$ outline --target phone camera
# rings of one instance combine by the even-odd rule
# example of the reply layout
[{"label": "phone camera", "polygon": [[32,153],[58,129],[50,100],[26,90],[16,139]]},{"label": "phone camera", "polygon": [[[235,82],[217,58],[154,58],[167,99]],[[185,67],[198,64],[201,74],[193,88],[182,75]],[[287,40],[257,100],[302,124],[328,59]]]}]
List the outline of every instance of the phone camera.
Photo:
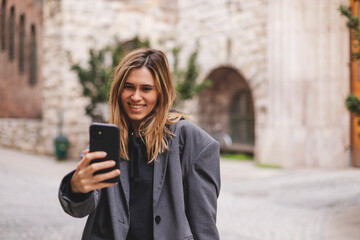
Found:
[{"label": "phone camera", "polygon": [[91,136],[95,139],[99,140],[103,139],[104,135],[104,134],[103,130],[98,127],[93,127],[90,132]]}]

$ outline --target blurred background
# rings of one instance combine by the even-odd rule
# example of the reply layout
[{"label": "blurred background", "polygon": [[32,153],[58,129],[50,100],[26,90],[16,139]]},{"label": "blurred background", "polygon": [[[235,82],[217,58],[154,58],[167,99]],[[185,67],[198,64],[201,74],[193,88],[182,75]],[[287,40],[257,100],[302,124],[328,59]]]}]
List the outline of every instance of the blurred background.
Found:
[{"label": "blurred background", "polygon": [[192,120],[221,142],[223,151],[252,154],[258,163],[271,164],[287,167],[315,167],[338,168],[360,165],[358,146],[350,137],[357,138],[357,124],[351,124],[350,114],[345,107],[344,101],[347,95],[354,90],[351,83],[358,83],[358,75],[350,73],[350,32],[346,25],[346,18],[341,15],[338,9],[341,4],[357,9],[358,2],[345,0],[321,0],[316,2],[309,0],[180,0],[1,0],[0,101],[0,145],[47,155],[54,155],[54,141],[65,142],[68,157],[73,158],[88,144],[88,127],[91,121],[106,121],[108,112],[106,104],[108,87],[112,69],[125,53],[136,47],[147,46],[161,50],[167,53],[180,96],[175,107],[191,115]]},{"label": "blurred background", "polygon": [[[360,130],[359,126],[360,100],[355,96],[360,96],[360,59],[359,0],[98,0],[0,0],[0,218],[0,239],[80,239],[85,219],[77,220],[63,213],[56,198],[58,186],[62,177],[76,166],[80,151],[88,145],[88,128],[92,121],[107,122],[109,115],[107,101],[112,71],[126,53],[138,47],[149,47],[163,50],[167,55],[178,94],[174,107],[191,116],[190,120],[197,124],[220,142],[222,151],[221,168],[222,187],[218,209],[218,227],[222,240],[308,239],[347,240],[360,239],[360,173]],[[239,159],[254,159],[250,161],[225,160],[229,157]],[[66,159],[77,161],[54,161]]]}]

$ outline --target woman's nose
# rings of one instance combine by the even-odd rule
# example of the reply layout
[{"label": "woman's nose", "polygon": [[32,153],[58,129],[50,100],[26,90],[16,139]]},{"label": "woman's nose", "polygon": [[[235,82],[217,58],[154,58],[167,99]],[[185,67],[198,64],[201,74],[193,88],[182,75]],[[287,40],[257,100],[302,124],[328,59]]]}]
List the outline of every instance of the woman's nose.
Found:
[{"label": "woman's nose", "polygon": [[140,94],[138,90],[136,90],[131,97],[132,100],[136,101],[141,100],[141,98]]}]

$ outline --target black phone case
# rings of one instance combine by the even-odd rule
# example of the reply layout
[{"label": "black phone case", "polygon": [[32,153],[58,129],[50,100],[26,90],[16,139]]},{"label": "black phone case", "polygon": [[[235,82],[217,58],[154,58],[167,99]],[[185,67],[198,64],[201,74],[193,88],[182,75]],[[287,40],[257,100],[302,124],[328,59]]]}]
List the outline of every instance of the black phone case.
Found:
[{"label": "black phone case", "polygon": [[[101,170],[94,173],[94,175],[111,171],[115,169],[119,169],[119,159],[120,161],[119,152],[119,129],[116,125],[112,124],[98,123],[92,123],[89,130],[90,136],[90,152],[100,151],[104,151],[108,154],[105,158],[93,160],[91,163],[99,162],[109,160],[114,160],[116,163],[114,167]],[[119,175],[117,177],[103,181],[106,182],[115,182],[119,181]]]}]

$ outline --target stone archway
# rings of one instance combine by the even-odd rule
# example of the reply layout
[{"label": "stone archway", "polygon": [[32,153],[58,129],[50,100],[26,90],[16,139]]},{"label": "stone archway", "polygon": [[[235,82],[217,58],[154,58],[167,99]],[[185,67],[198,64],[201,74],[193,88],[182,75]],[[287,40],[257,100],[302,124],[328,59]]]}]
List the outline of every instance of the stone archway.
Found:
[{"label": "stone archway", "polygon": [[222,146],[222,151],[223,150],[253,153],[254,141],[254,107],[251,91],[245,80],[238,71],[230,67],[219,67],[211,72],[207,78],[212,82],[212,86],[202,91],[199,98],[199,125],[211,135],[218,139],[219,139],[219,135],[227,137],[230,136],[232,141],[231,147],[226,144]]}]

